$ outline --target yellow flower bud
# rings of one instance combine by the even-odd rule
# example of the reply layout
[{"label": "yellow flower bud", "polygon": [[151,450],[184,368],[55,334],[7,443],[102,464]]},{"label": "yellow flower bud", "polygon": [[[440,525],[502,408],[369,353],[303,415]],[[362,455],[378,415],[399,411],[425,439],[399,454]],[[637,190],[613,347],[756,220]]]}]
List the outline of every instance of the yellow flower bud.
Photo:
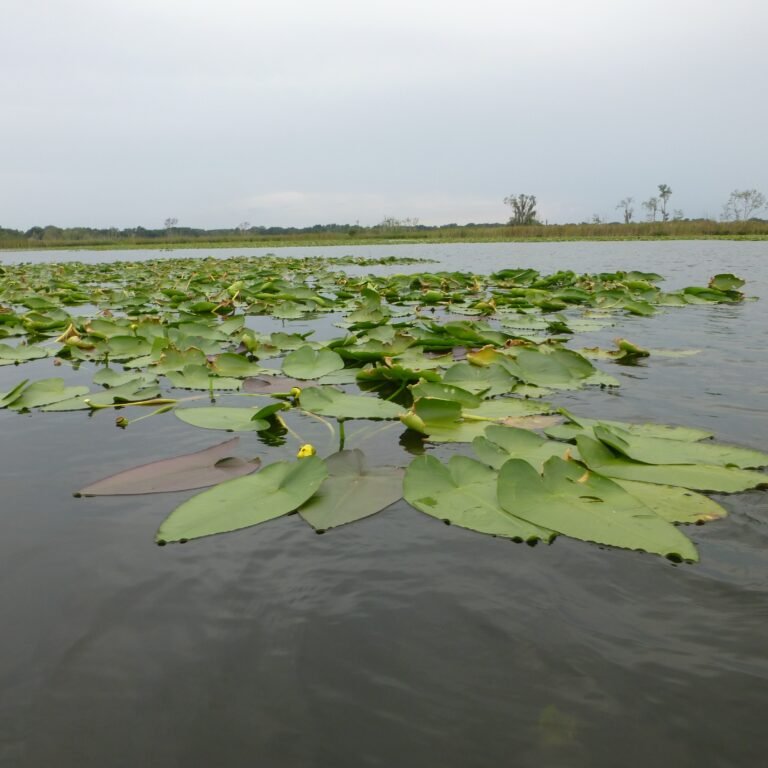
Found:
[{"label": "yellow flower bud", "polygon": [[300,447],[296,457],[300,459],[316,455],[316,450],[314,446],[310,444],[305,444]]},{"label": "yellow flower bud", "polygon": [[301,393],[301,389],[297,387],[293,387],[289,392],[289,393],[293,398],[297,398],[299,397]]}]

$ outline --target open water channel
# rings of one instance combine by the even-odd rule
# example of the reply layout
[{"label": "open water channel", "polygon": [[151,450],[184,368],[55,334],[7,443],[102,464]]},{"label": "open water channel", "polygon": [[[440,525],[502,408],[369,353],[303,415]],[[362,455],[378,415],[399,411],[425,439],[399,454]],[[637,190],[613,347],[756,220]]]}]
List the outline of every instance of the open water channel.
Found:
[{"label": "open water channel", "polygon": [[[768,762],[768,491],[716,497],[731,513],[725,520],[685,530],[701,551],[700,565],[675,565],[658,557],[559,539],[550,546],[519,545],[446,526],[400,502],[368,520],[319,536],[292,516],[237,533],[161,548],[152,543],[156,527],[185,494],[97,499],[73,499],[71,491],[122,468],[211,445],[211,433],[181,423],[169,414],[116,431],[113,419],[76,413],[23,415],[0,410],[0,766],[45,768],[334,768],[639,767],[758,768]],[[487,272],[503,267],[568,268],[582,272],[638,269],[663,273],[668,288],[704,284],[716,272],[733,272],[748,280],[744,292],[760,301],[669,310],[652,318],[626,318],[619,326],[578,340],[589,346],[622,335],[643,346],[702,350],[689,358],[652,357],[635,368],[600,364],[621,380],[621,389],[567,393],[556,400],[581,415],[680,424],[713,430],[719,440],[768,450],[768,242],[675,242],[440,245],[281,249],[278,254],[435,257],[439,264],[389,267],[394,273],[445,268]],[[0,262],[75,260],[99,261],[163,257],[151,251],[0,253]],[[48,359],[24,365],[25,377],[61,376]],[[0,367],[0,392],[19,381],[20,369]],[[198,250],[167,255],[209,255]]]}]

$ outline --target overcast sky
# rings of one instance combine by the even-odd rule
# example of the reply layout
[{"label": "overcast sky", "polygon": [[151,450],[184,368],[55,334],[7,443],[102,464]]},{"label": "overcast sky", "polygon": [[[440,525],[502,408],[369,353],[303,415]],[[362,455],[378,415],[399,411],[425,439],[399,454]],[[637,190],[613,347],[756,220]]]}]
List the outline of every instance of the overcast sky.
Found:
[{"label": "overcast sky", "polygon": [[35,224],[160,227],[167,216],[186,226],[295,225],[334,222],[373,224],[388,216],[417,218],[424,223],[503,221],[509,216],[502,199],[513,191],[537,194],[540,217],[559,222],[618,217],[617,201],[631,195],[639,203],[654,194],[660,182],[672,186],[670,205],[690,216],[717,215],[731,190],[756,187],[768,194],[768,3],[763,0],[473,0],[469,2],[397,0],[1,0],[0,5],[0,226],[26,229]]}]

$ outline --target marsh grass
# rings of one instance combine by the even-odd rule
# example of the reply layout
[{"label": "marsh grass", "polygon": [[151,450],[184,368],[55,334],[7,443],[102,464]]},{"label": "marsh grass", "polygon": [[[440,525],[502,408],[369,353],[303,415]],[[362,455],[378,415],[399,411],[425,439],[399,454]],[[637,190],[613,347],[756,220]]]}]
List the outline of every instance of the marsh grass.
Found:
[{"label": "marsh grass", "polygon": [[752,219],[745,221],[684,220],[667,222],[551,224],[511,226],[501,224],[427,227],[423,226],[389,228],[375,227],[351,227],[346,231],[303,231],[260,234],[197,230],[193,236],[189,232],[169,233],[163,237],[115,236],[100,233],[86,234],[80,229],[74,237],[62,229],[57,237],[27,237],[20,233],[11,235],[7,229],[0,237],[0,250],[87,248],[92,249],[157,249],[231,247],[266,247],[434,242],[506,242],[592,240],[736,239],[768,240],[768,221]]}]

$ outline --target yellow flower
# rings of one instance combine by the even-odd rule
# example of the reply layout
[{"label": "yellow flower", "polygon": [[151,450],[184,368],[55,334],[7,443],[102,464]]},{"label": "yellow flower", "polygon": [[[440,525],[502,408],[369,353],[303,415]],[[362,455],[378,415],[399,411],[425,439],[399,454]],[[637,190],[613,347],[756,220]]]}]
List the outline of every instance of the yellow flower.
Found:
[{"label": "yellow flower", "polygon": [[296,457],[300,459],[316,455],[316,450],[314,446],[310,444],[305,444],[300,447]]},{"label": "yellow flower", "polygon": [[301,393],[301,389],[297,387],[293,387],[289,392],[289,393],[293,398],[297,398],[299,397]]}]

